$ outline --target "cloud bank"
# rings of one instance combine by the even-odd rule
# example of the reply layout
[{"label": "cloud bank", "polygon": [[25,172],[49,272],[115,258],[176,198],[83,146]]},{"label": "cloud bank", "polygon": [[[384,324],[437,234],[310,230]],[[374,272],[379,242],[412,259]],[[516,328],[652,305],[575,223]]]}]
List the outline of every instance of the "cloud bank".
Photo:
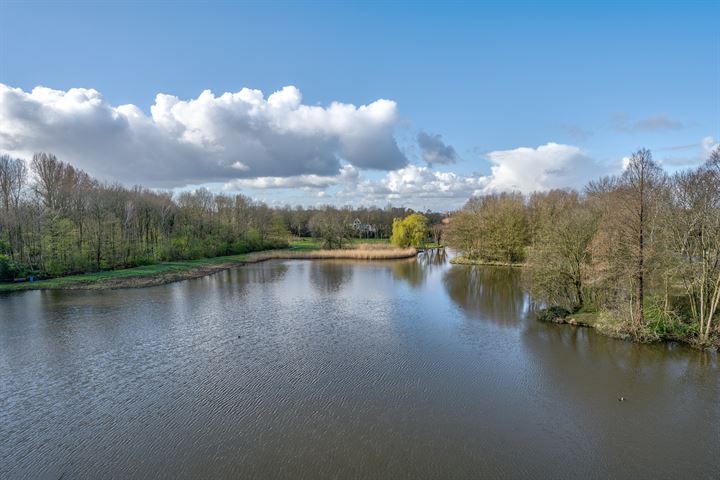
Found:
[{"label": "cloud bank", "polygon": [[76,88],[65,91],[38,87],[29,92],[0,83],[0,150],[26,156],[36,151],[49,151],[101,178],[169,187],[242,178],[309,176],[335,176],[346,163],[360,169],[394,170],[406,166],[407,160],[395,141],[394,133],[399,121],[396,102],[382,99],[360,106],[335,102],[326,107],[303,105],[300,91],[295,86],[287,86],[265,98],[261,90],[246,89],[217,96],[207,89],[195,99],[183,100],[171,95],[158,94],[149,116],[135,105],[110,105],[97,90]]},{"label": "cloud bank", "polygon": [[[394,138],[400,123],[396,102],[382,99],[362,106],[334,102],[327,107],[303,105],[300,90],[289,85],[265,98],[261,91],[248,89],[216,96],[207,89],[194,99],[186,100],[159,93],[148,115],[135,105],[111,105],[97,90],[77,88],[64,91],[38,87],[29,92],[0,84],[0,151],[28,158],[35,151],[48,151],[102,179],[167,188],[219,183],[224,191],[255,191],[261,199],[272,201],[290,192],[334,203],[367,203],[452,208],[460,205],[472,195],[508,190],[526,192],[583,185],[588,179],[609,172],[576,146],[555,143],[488,152],[482,155],[491,166],[488,174],[440,171],[459,160],[455,149],[438,135],[420,131],[416,138],[425,166],[410,164]],[[713,138],[703,140],[706,150],[714,144]],[[385,171],[382,176],[368,170]]]},{"label": "cloud bank", "polygon": [[442,209],[460,207],[470,196],[503,191],[518,191],[526,194],[535,191],[545,191],[555,188],[580,187],[592,178],[619,169],[612,166],[599,164],[578,147],[554,143],[549,143],[535,148],[525,147],[508,150],[497,150],[485,154],[491,163],[490,173],[486,175],[476,173],[464,175],[453,172],[442,172],[426,166],[411,165],[385,174],[382,178],[370,180],[359,174],[350,181],[338,179],[332,184],[341,187],[335,197],[339,202],[382,205],[386,203],[405,204],[409,201],[417,207]]}]

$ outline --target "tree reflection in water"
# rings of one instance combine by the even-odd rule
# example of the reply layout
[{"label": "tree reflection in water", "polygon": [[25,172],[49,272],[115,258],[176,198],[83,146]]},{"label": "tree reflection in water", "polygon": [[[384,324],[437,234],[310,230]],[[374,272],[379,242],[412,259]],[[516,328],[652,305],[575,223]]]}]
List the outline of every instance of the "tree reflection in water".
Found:
[{"label": "tree reflection in water", "polygon": [[416,257],[404,261],[395,259],[392,263],[392,271],[394,279],[405,281],[413,288],[418,288],[424,285],[429,275],[434,271],[445,266],[448,258],[444,248],[432,249],[419,253]]},{"label": "tree reflection in water", "polygon": [[270,267],[265,265],[257,264],[251,264],[238,268],[228,270],[228,275],[236,275],[234,281],[242,284],[265,283],[272,283],[281,280],[285,275],[288,269],[286,264],[279,262],[272,262]]},{"label": "tree reflection in water", "polygon": [[454,265],[448,269],[443,278],[443,282],[450,298],[469,316],[489,320],[502,325],[515,325],[519,321],[524,319],[528,311],[529,299],[521,285],[521,273],[518,269],[506,267]]},{"label": "tree reflection in water", "polygon": [[340,260],[313,260],[309,262],[310,268],[310,280],[312,284],[318,292],[323,294],[336,292],[340,290],[345,284],[351,280],[354,271],[352,262]]}]

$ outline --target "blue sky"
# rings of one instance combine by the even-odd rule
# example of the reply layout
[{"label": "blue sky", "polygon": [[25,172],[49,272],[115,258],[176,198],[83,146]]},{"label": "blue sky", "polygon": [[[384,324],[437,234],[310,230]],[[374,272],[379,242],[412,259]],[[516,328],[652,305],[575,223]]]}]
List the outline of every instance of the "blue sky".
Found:
[{"label": "blue sky", "polygon": [[[568,2],[535,3],[450,3],[401,2],[392,4],[258,3],[132,2],[125,4],[7,2],[0,0],[0,83],[29,94],[37,85],[64,92],[76,88],[95,89],[110,108],[132,103],[149,118],[158,92],[175,96],[184,101],[195,99],[206,89],[218,96],[246,88],[261,90],[266,97],[290,84],[300,89],[303,104],[327,107],[334,101],[361,106],[383,98],[395,102],[394,119],[362,134],[368,143],[384,144],[388,127],[412,171],[391,160],[386,168],[365,168],[382,160],[347,162],[347,149],[333,152],[341,166],[356,166],[349,183],[313,181],[277,182],[273,188],[256,188],[255,177],[328,176],[338,165],[331,162],[321,168],[260,168],[250,161],[238,184],[225,174],[186,175],[164,185],[151,175],[124,176],[122,169],[101,164],[103,160],[62,138],[56,150],[46,119],[25,125],[15,102],[47,102],[44,98],[3,97],[7,133],[0,132],[0,149],[21,155],[43,146],[102,178],[176,188],[199,185],[245,193],[267,201],[300,203],[366,201],[438,208],[458,206],[470,194],[490,189],[580,187],[586,178],[614,171],[633,150],[646,146],[671,170],[698,163],[720,137],[720,6],[717,2],[572,4]],[[435,137],[457,154],[445,164],[426,165],[416,138],[422,132]],[[153,158],[146,164],[134,160],[136,172],[170,160],[157,153],[159,146],[125,153]],[[514,177],[512,172],[547,162],[542,182]],[[231,153],[245,168],[243,144]],[[393,149],[355,154],[393,157]],[[22,132],[49,129],[41,140]],[[111,137],[98,147],[114,150]],[[291,143],[281,152],[286,158],[294,148]],[[87,137],[106,138],[87,129]],[[492,179],[494,165],[503,178]],[[433,197],[431,189],[450,189]],[[441,173],[457,175],[455,179],[440,178]],[[551,179],[554,170],[564,173]]]}]

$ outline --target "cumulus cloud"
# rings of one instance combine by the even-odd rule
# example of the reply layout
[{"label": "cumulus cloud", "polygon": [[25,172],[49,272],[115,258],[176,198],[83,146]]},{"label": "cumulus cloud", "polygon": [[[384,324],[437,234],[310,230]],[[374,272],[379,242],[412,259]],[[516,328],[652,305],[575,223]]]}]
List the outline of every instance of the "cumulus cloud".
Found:
[{"label": "cumulus cloud", "polygon": [[428,165],[447,164],[455,163],[457,159],[457,153],[453,147],[444,143],[440,134],[430,134],[422,131],[417,134],[417,142],[421,149],[422,158]]},{"label": "cumulus cloud", "polygon": [[[381,99],[362,107],[334,102],[327,107],[303,105],[300,91],[291,85],[265,97],[261,91],[246,89],[217,96],[206,90],[195,99],[185,100],[159,93],[148,115],[135,105],[112,105],[94,89],[55,90],[38,86],[30,92],[0,84],[0,151],[26,157],[37,151],[49,151],[100,178],[157,187],[178,187],[219,181],[227,192],[248,189],[269,192],[268,199],[274,195],[271,191],[298,189],[317,198],[327,195],[342,201],[432,205],[437,208],[457,206],[473,195],[502,190],[530,191],[583,185],[588,179],[606,172],[578,147],[554,143],[539,146],[493,151],[485,154],[491,165],[489,175],[437,171],[434,167],[455,162],[458,154],[437,135],[421,131],[416,138],[427,166],[409,165],[394,138],[400,122],[395,102]],[[386,170],[385,176],[369,179],[362,172],[372,169]],[[716,143],[710,136],[701,143],[708,153]]]},{"label": "cumulus cloud", "polygon": [[452,172],[439,172],[426,167],[411,165],[399,170],[388,172],[383,179],[372,181],[366,180],[359,183],[356,188],[358,193],[367,199],[374,200],[402,200],[411,198],[418,199],[450,199],[454,198],[465,199],[480,192],[487,182],[486,178],[482,176],[465,176]]},{"label": "cumulus cloud", "polygon": [[577,146],[549,143],[535,148],[526,147],[488,152],[485,156],[492,162],[489,175],[475,174],[463,175],[453,172],[440,172],[428,167],[413,165],[387,173],[380,179],[370,180],[359,177],[357,183],[345,185],[338,198],[359,199],[363,202],[379,204],[387,202],[412,206],[431,206],[435,208],[450,208],[459,206],[471,196],[502,191],[518,191],[526,194],[535,191],[544,191],[555,188],[581,188],[588,180],[611,171],[612,167],[600,165]]},{"label": "cumulus cloud", "polygon": [[674,130],[679,130],[685,127],[682,122],[669,118],[667,114],[663,113],[657,115],[648,117],[631,123],[625,115],[619,115],[614,118],[614,130],[625,133],[648,132]]},{"label": "cumulus cloud", "polygon": [[351,165],[344,165],[340,170],[338,174],[333,176],[324,176],[311,174],[287,177],[260,177],[252,179],[238,179],[227,183],[223,186],[223,190],[232,191],[247,189],[275,189],[298,188],[324,189],[332,186],[342,184],[353,184],[357,182],[359,177],[359,170]]},{"label": "cumulus cloud", "polygon": [[0,150],[20,155],[28,155],[35,151],[49,151],[101,178],[168,187],[194,183],[248,179],[296,177],[307,179],[336,176],[344,164],[360,169],[392,170],[404,167],[408,162],[395,141],[394,132],[400,120],[395,102],[382,99],[360,106],[335,102],[326,107],[303,105],[300,91],[296,87],[287,86],[265,98],[261,90],[246,89],[216,96],[207,89],[195,99],[183,100],[171,95],[158,94],[149,116],[135,105],[110,105],[97,90],[78,88],[65,91],[38,87],[29,92],[0,84]]},{"label": "cumulus cloud", "polygon": [[579,188],[588,180],[604,172],[602,168],[579,147],[551,142],[536,148],[521,147],[517,149],[493,151],[486,155],[492,164],[491,171],[486,187],[490,191],[506,191],[513,190],[527,193],[555,188],[574,187]]}]

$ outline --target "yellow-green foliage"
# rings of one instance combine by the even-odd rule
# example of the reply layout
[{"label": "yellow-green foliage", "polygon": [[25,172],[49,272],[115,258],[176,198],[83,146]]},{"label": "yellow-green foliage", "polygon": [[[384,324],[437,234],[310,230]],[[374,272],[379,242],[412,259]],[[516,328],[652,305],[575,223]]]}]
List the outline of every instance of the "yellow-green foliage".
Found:
[{"label": "yellow-green foliage", "polygon": [[391,241],[392,244],[401,248],[414,247],[419,247],[423,246],[429,234],[428,221],[424,215],[418,213],[414,213],[402,219],[396,218],[393,221]]}]

